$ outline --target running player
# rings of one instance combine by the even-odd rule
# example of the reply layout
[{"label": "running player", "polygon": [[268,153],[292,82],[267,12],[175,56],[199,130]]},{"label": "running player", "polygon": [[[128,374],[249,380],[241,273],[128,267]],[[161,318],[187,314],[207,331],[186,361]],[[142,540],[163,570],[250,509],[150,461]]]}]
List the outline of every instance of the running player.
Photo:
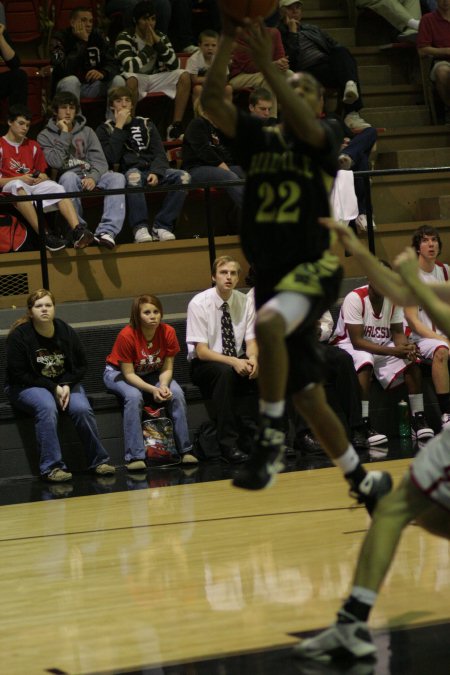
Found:
[{"label": "running player", "polygon": [[[304,640],[294,648],[294,656],[322,661],[330,660],[335,656],[368,657],[374,654],[376,649],[372,642],[366,623],[384,578],[391,564],[403,530],[412,520],[430,533],[450,539],[450,430],[447,426],[442,432],[426,445],[417,455],[399,487],[380,501],[374,513],[373,520],[362,546],[350,596],[339,611],[336,624],[312,638]],[[388,270],[379,263],[358,240],[352,230],[327,219],[328,225],[336,230],[345,249],[358,259],[374,285],[378,287],[379,292],[389,294],[394,302],[405,305],[420,304],[443,332],[450,336],[450,284],[431,285],[423,283],[420,279],[416,253],[411,248],[399,255],[395,262],[398,273]]]},{"label": "running player", "polygon": [[224,15],[223,20],[224,31],[215,60],[209,69],[202,96],[202,104],[210,119],[228,137],[235,139],[235,146],[247,175],[243,209],[241,238],[245,255],[255,271],[255,297],[257,309],[256,332],[260,354],[260,371],[259,380],[261,425],[255,450],[233,479],[234,485],[248,489],[261,489],[268,485],[281,466],[284,449],[283,416],[287,387],[292,394],[294,404],[334,463],[340,467],[351,487],[351,492],[370,512],[379,497],[391,489],[390,474],[376,472],[366,473],[338,418],[327,404],[322,384],[322,352],[316,336],[316,322],[337,297],[342,274],[338,257],[329,252],[330,234],[317,225],[317,217],[329,213],[328,197],[337,169],[337,159],[341,140],[338,128],[333,121],[320,121],[321,105],[321,89],[316,80],[306,73],[297,74],[288,82],[271,61],[271,42],[262,22],[245,22],[245,38],[255,62],[283,109],[283,124],[266,127],[260,119],[239,110],[223,96],[226,72],[237,28]]}]

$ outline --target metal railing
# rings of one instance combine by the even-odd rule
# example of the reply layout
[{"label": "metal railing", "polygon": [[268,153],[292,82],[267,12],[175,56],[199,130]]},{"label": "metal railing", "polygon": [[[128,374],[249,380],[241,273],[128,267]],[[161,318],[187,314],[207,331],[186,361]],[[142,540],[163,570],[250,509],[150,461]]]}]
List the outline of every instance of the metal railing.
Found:
[{"label": "metal railing", "polygon": [[[205,218],[206,222],[209,258],[211,267],[216,255],[214,225],[212,219],[211,190],[234,186],[245,186],[245,179],[222,182],[193,182],[186,184],[150,187],[127,187],[116,189],[104,190],[96,189],[92,191],[53,193],[38,195],[25,195],[21,196],[2,193],[0,204],[32,201],[36,203],[39,231],[39,247],[42,281],[42,287],[49,289],[49,280],[47,254],[45,243],[45,221],[42,203],[45,200],[73,198],[87,198],[102,197],[121,194],[143,193],[148,194],[183,190],[192,191],[202,189],[204,193]],[[368,228],[367,235],[369,250],[375,254],[375,240],[373,224],[373,212],[370,179],[385,176],[404,176],[421,174],[450,173],[450,165],[442,167],[428,167],[404,169],[396,169],[374,170],[354,172],[354,176],[363,177],[366,194],[366,212]]]}]

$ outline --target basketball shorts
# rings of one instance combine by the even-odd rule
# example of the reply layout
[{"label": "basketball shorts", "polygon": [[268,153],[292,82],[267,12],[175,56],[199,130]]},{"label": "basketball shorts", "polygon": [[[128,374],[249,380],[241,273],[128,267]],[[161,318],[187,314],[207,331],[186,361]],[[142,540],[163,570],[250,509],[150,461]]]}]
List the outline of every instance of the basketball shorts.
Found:
[{"label": "basketball shorts", "polygon": [[[378,355],[359,350],[354,349],[350,340],[346,340],[335,345],[346,351],[352,356],[356,373],[365,366],[372,366],[374,375],[381,385],[386,390],[395,387],[403,383],[405,370],[412,364],[409,360],[405,360],[391,355]],[[394,347],[394,343],[390,342],[385,346]]]},{"label": "basketball shorts", "polygon": [[427,496],[444,508],[450,511],[450,428],[447,427],[421,449],[415,458],[410,468],[410,474],[412,482]]}]

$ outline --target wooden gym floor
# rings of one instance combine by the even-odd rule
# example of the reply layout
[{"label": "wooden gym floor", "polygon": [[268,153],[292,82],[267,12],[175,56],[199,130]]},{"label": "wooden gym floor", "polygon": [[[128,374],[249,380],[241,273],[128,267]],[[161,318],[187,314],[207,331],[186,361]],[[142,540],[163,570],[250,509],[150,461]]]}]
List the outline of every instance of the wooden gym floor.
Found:
[{"label": "wooden gym floor", "polygon": [[[319,459],[291,462],[290,471],[279,476],[273,488],[252,494],[231,487],[229,478],[233,470],[220,463],[189,469],[154,470],[133,480],[120,468],[116,477],[104,479],[76,475],[72,485],[48,486],[37,479],[25,478],[1,482],[0,539],[2,554],[0,585],[2,604],[0,672],[9,675],[95,675],[99,674],[168,675],[319,675],[450,674],[450,552],[448,542],[430,536],[413,526],[408,527],[370,623],[379,652],[377,664],[360,663],[328,666],[293,661],[289,653],[298,636],[327,626],[348,591],[359,546],[370,519],[363,508],[353,506],[338,470]],[[405,458],[381,462],[398,481],[411,460]]]}]

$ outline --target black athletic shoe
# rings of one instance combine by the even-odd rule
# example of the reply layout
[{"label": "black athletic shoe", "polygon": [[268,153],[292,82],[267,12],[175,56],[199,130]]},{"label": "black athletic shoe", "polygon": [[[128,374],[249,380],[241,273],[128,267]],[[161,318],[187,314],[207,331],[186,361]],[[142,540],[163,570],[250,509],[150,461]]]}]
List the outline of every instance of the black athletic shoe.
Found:
[{"label": "black athletic shoe", "polygon": [[47,251],[56,252],[62,250],[67,247],[67,241],[51,233],[46,233],[45,238],[45,243]]},{"label": "black athletic shoe", "polygon": [[360,427],[356,427],[351,430],[351,442],[355,450],[359,451],[368,450],[370,446],[369,441],[364,428]]},{"label": "black athletic shoe", "polygon": [[372,427],[370,423],[369,418],[363,418],[363,424],[368,442],[371,447],[381,445],[387,445],[387,439],[386,435],[381,433],[377,431]]},{"label": "black athletic shoe", "polygon": [[94,240],[94,236],[92,232],[85,227],[81,225],[77,225],[73,231],[72,236],[74,248],[79,249],[85,248],[91,244]]},{"label": "black athletic shoe", "polygon": [[392,479],[389,473],[380,471],[370,471],[356,488],[351,488],[349,493],[351,497],[355,498],[357,502],[364,505],[370,516],[380,499],[391,491],[392,487]]},{"label": "black athletic shoe", "polygon": [[423,411],[412,416],[411,421],[412,435],[415,440],[420,441],[424,441],[434,437],[434,431],[429,425],[425,417]]},{"label": "black athletic shoe", "polygon": [[256,442],[256,446],[249,458],[242,467],[238,471],[232,482],[234,486],[250,490],[257,490],[262,489],[268,486],[273,482],[275,475],[284,468],[283,460],[285,452],[285,435],[282,431],[269,427],[265,427],[260,433],[259,437]]}]

